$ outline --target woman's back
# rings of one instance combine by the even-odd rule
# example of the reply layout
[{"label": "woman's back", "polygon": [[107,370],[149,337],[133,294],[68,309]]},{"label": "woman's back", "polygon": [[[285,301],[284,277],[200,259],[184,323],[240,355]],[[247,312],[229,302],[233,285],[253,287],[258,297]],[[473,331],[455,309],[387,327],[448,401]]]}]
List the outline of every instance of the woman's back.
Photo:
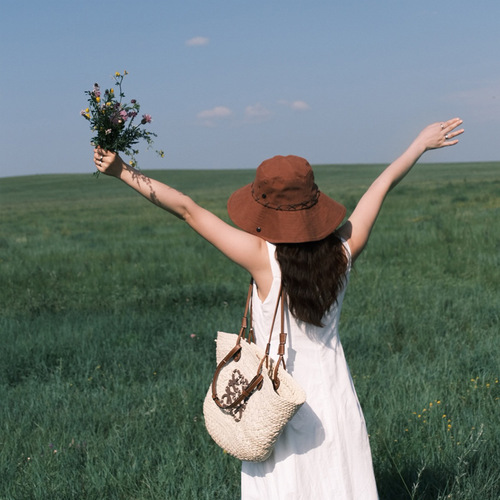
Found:
[{"label": "woman's back", "polygon": [[[285,330],[287,337],[285,362],[289,373],[303,386],[308,400],[286,427],[269,459],[261,463],[244,462],[242,468],[242,496],[243,500],[269,498],[277,499],[302,498],[307,499],[356,498],[371,499],[377,497],[369,444],[365,424],[339,338],[338,327],[340,312],[345,291],[345,286],[338,297],[337,302],[323,319],[324,327],[318,327],[298,321],[285,308]],[[253,295],[253,322],[257,343],[262,346],[266,344],[280,288],[281,274],[275,255],[275,246],[268,243],[273,279],[272,289],[264,301],[260,301],[256,288]],[[277,337],[280,325],[277,319],[271,350],[272,357],[277,351]]]}]

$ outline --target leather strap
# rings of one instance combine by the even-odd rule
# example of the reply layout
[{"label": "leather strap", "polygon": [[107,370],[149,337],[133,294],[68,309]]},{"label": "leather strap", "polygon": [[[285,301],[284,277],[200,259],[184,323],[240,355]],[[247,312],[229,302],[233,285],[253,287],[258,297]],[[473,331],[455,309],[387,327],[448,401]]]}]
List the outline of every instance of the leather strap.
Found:
[{"label": "leather strap", "polygon": [[[244,312],[241,323],[240,331],[237,339],[236,346],[240,346],[241,338],[245,338],[245,333],[248,332],[247,341],[250,343],[254,337],[252,323],[252,309],[251,304],[253,288],[253,278],[250,281]],[[235,361],[239,360],[241,355],[240,348],[235,354]],[[248,323],[247,319],[249,310],[250,310],[250,325],[248,328]]]},{"label": "leather strap", "polygon": [[[283,368],[286,369],[284,358],[286,339],[287,335],[284,331],[284,306],[285,296],[282,284],[280,286],[280,290],[276,304],[269,336],[268,342],[265,350],[265,354],[260,363],[255,376],[234,401],[228,405],[223,404],[220,400],[217,394],[217,381],[220,373],[226,364],[233,360],[236,362],[241,358],[241,339],[245,337],[245,332],[248,331],[247,342],[252,342],[254,337],[253,332],[251,310],[251,300],[253,289],[253,279],[251,279],[241,326],[235,345],[217,366],[212,382],[212,398],[219,408],[224,409],[230,409],[235,407],[250,397],[256,390],[260,390],[263,384],[262,368],[265,361],[267,370],[272,336],[279,303],[281,302],[281,327],[278,350],[278,360],[276,363],[272,379],[274,389],[277,390],[280,384],[278,376],[279,365],[283,363]],[[250,310],[250,325],[248,325],[247,319],[249,308]]]},{"label": "leather strap", "polygon": [[284,358],[287,335],[284,330],[284,309],[285,295],[282,284],[280,288],[281,304],[281,328],[279,337],[278,352],[278,359],[275,365],[273,377],[273,385],[275,390],[279,389],[280,381],[278,375],[279,364],[282,364],[284,370],[286,370],[286,366]]}]

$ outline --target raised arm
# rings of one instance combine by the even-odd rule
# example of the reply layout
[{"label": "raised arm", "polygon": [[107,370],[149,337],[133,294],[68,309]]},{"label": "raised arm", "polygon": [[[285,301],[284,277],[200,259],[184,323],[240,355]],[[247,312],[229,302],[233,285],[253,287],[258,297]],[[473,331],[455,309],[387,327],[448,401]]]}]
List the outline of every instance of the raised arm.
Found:
[{"label": "raised arm", "polygon": [[198,233],[217,248],[229,258],[250,272],[265,296],[267,285],[271,282],[272,278],[266,244],[262,239],[234,227],[228,224],[209,211],[198,205],[188,196],[163,183],[146,176],[140,171],[128,165],[115,153],[96,148],[94,152],[94,161],[99,171],[107,175],[113,176],[121,180],[154,204],[183,220]]},{"label": "raised arm", "polygon": [[444,122],[435,123],[424,128],[404,153],[384,170],[371,185],[362,197],[348,220],[339,230],[339,234],[348,241],[354,260],[359,256],[366,244],[386,196],[407,174],[425,151],[454,145],[458,143],[457,136],[463,133],[463,129],[457,129],[463,122],[458,117]]}]

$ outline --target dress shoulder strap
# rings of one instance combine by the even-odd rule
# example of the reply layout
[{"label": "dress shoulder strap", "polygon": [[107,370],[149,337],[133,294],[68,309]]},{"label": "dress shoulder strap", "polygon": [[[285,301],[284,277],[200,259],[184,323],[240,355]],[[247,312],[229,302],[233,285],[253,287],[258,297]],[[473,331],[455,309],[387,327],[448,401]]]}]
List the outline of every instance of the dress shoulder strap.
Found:
[{"label": "dress shoulder strap", "polygon": [[281,272],[278,261],[277,262],[275,251],[276,253],[276,247],[275,245],[271,243],[266,241],[271,267],[273,278],[279,278],[281,281]]}]

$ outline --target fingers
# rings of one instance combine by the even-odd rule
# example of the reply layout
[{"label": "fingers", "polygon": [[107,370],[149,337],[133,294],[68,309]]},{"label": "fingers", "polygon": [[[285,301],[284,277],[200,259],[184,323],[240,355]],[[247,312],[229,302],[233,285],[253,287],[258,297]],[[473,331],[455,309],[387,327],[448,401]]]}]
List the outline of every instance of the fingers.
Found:
[{"label": "fingers", "polygon": [[94,153],[96,153],[100,156],[106,156],[106,155],[111,153],[111,152],[105,149],[100,146],[96,146],[94,149]]},{"label": "fingers", "polygon": [[440,124],[441,133],[443,134],[443,146],[449,146],[454,145],[458,143],[458,139],[454,138],[464,133],[464,129],[454,130],[463,123],[463,120],[459,118],[454,118]]},{"label": "fingers", "polygon": [[457,117],[441,123],[441,127],[444,128],[452,126],[452,128],[454,128],[459,124],[463,122],[463,120]]},{"label": "fingers", "polygon": [[94,150],[93,160],[96,167],[99,171],[107,175],[111,175],[115,176],[119,174],[123,168],[124,164],[118,154],[114,152],[105,150],[97,146]]},{"label": "fingers", "polygon": [[454,119],[446,121],[447,122],[441,122],[440,127],[443,132],[445,135],[447,134],[463,123],[463,122],[464,121],[459,118],[454,118]]},{"label": "fingers", "polygon": [[419,143],[424,147],[426,151],[454,145],[458,143],[458,139],[456,137],[463,133],[464,129],[456,129],[464,122],[459,118],[455,118],[441,122],[437,122],[427,126],[419,135],[416,140]]},{"label": "fingers", "polygon": [[95,148],[94,151],[94,162],[96,166],[99,170],[103,170],[103,161],[105,161],[105,151],[100,148]]}]

